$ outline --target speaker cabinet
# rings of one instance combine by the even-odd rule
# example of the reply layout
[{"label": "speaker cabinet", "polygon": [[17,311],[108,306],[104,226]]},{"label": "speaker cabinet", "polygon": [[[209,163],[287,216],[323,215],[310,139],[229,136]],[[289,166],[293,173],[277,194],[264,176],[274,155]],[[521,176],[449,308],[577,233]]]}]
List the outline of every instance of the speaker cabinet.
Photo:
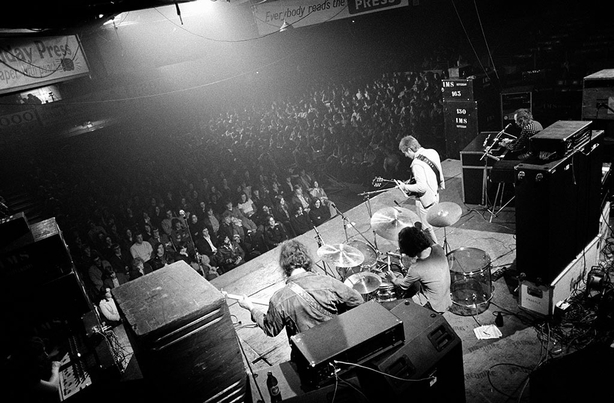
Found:
[{"label": "speaker cabinet", "polygon": [[503,128],[509,123],[514,123],[514,112],[518,109],[523,108],[532,111],[533,99],[532,95],[533,91],[533,86],[522,86],[520,87],[515,87],[502,90],[500,97],[501,97],[501,124]]},{"label": "speaker cabinet", "polygon": [[589,143],[560,159],[547,163],[532,164],[524,162],[516,166],[515,194],[517,247],[516,260],[518,271],[525,274],[527,280],[539,284],[552,282],[560,273],[588,244],[598,233],[601,198],[601,150],[599,146],[600,136],[595,136]]},{"label": "speaker cabinet", "polygon": [[[407,300],[401,300],[390,311],[403,322],[405,333],[405,344],[369,362],[369,366],[383,373],[397,377],[393,378],[372,371],[364,370],[358,371],[359,379],[368,396],[378,397],[377,401],[396,402],[406,401],[427,402],[465,402],[464,371],[462,357],[462,342],[443,316]],[[404,378],[412,381],[404,381],[395,378]]]},{"label": "speaker cabinet", "polygon": [[477,101],[462,101],[444,102],[444,123],[446,146],[445,154],[447,158],[458,159],[460,150],[462,150],[477,136],[480,131],[491,130],[497,129],[499,124],[498,109],[496,103],[489,100],[481,100]]},{"label": "speaker cabinet", "polygon": [[354,372],[350,371],[338,376],[325,385],[317,388],[309,387],[302,382],[298,372],[297,366],[292,362],[285,362],[255,371],[254,377],[250,378],[251,392],[252,403],[260,401],[269,402],[270,398],[266,383],[267,377],[267,373],[271,372],[277,379],[281,397],[283,402],[292,403],[367,403],[374,400],[370,400],[364,395],[358,378]]},{"label": "speaker cabinet", "polygon": [[154,387],[158,401],[202,402],[207,401],[242,401],[246,392],[247,380],[240,349],[227,304],[222,294],[185,262],[179,261],[166,267],[117,287],[112,290],[141,371],[145,380]]}]

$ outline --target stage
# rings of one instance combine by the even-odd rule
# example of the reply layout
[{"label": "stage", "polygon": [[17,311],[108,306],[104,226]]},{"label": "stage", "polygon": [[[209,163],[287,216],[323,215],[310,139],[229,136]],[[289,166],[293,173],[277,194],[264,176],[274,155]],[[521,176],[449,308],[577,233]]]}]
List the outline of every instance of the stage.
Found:
[{"label": "stage", "polygon": [[[528,376],[528,372],[518,369],[535,367],[540,359],[541,344],[532,325],[539,316],[518,306],[517,280],[503,273],[512,273],[515,259],[514,208],[507,208],[493,218],[485,206],[466,205],[462,202],[460,161],[447,159],[442,163],[446,184],[440,202],[455,202],[462,208],[462,215],[458,222],[447,228],[435,228],[440,245],[446,240],[451,251],[464,247],[481,249],[490,257],[494,288],[491,302],[487,310],[475,316],[461,316],[447,311],[442,315],[462,340],[465,385],[467,402],[493,402],[506,400],[508,395],[516,395]],[[365,200],[363,196],[354,196],[355,205],[317,228],[325,244],[336,244],[358,241],[374,245],[381,256],[397,249],[396,243],[375,234],[370,225],[370,217],[380,209],[397,206],[414,210],[414,201],[405,197],[400,190],[390,189]],[[285,285],[277,261],[279,252],[277,248],[211,281],[216,288],[232,294],[245,294],[254,299],[267,301],[273,293]],[[290,347],[285,331],[273,338],[267,336],[258,328],[253,327],[249,312],[243,309],[233,300],[227,300],[236,325],[237,334],[249,362],[245,370],[257,371],[288,361],[290,356]],[[318,245],[314,229],[297,238],[308,247],[317,263],[317,270],[320,274],[338,276],[337,271],[317,257]],[[494,323],[497,311],[510,311],[504,315],[504,324],[500,329],[502,338],[478,340],[473,328]],[[268,401],[267,391],[263,390],[264,398]]]}]

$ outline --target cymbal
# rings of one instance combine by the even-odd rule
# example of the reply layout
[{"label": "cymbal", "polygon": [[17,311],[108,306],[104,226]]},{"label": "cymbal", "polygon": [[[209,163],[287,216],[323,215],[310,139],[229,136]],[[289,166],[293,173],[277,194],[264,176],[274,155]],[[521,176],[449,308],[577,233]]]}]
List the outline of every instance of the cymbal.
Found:
[{"label": "cymbal", "polygon": [[378,289],[381,285],[382,281],[379,276],[373,273],[369,272],[362,272],[351,275],[343,283],[352,288],[361,294],[368,294]]},{"label": "cymbal", "polygon": [[354,267],[364,263],[364,254],[356,248],[346,244],[341,244],[329,245],[325,244],[318,249],[317,253],[319,257],[333,265],[343,267]]},{"label": "cymbal", "polygon": [[441,202],[429,208],[427,215],[427,219],[428,223],[435,227],[446,227],[455,224],[460,218],[462,214],[462,209],[458,204],[451,202]]},{"label": "cymbal", "polygon": [[386,239],[396,241],[398,237],[398,233],[404,228],[410,226],[414,226],[415,223],[420,221],[418,215],[412,211],[408,209],[400,207],[388,207],[379,210],[373,214],[371,221],[371,225],[375,232]]}]

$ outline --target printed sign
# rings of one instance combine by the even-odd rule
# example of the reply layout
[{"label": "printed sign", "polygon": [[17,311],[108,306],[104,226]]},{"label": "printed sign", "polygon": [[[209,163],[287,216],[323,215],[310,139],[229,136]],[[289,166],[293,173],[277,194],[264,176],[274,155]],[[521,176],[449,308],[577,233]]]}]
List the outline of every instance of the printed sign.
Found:
[{"label": "printed sign", "polygon": [[260,36],[278,31],[284,22],[297,28],[360,15],[408,6],[408,0],[291,0],[287,1],[265,2],[254,6],[254,14]]},{"label": "printed sign", "polygon": [[11,38],[0,41],[0,94],[19,91],[24,89],[40,87],[54,82],[58,82],[88,74],[89,72],[84,53],[77,36],[72,36],[31,38]]}]

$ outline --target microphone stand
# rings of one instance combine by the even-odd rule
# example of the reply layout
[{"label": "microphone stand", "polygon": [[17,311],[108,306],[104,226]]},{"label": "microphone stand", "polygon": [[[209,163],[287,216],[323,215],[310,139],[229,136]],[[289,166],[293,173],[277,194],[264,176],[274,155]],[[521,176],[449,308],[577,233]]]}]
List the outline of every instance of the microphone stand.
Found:
[{"label": "microphone stand", "polygon": [[511,135],[505,132],[507,128],[511,126],[511,122],[502,130],[496,135],[490,145],[486,146],[487,143],[490,136],[487,136],[484,143],[485,148],[482,157],[481,156],[480,161],[485,158],[484,157],[488,156],[498,161],[501,159],[491,154],[490,153],[491,149],[497,144],[498,144],[500,138],[504,133],[510,135],[511,137]]},{"label": "microphone stand", "polygon": [[[313,228],[316,234],[315,238],[317,242],[318,246],[318,248],[322,247],[324,244],[323,240],[320,234],[315,226]],[[327,268],[327,264],[326,263],[324,260],[322,260],[323,268],[324,273],[329,276],[334,277],[334,275],[330,274]]]},{"label": "microphone stand", "polygon": [[185,211],[181,210],[180,215],[183,219],[184,220],[191,244],[192,244],[196,258],[197,264],[200,270],[200,274],[204,277],[206,277],[206,274],[201,262],[200,255],[197,250],[196,246],[191,233],[188,221],[190,221],[186,217]]},{"label": "microphone stand", "polygon": [[[388,190],[390,189],[379,189],[381,190],[363,192],[358,194],[359,196],[363,196],[365,198],[365,202],[367,209],[369,217],[369,223],[371,222],[372,214],[372,212],[370,200],[370,196],[374,194],[378,194]],[[373,229],[373,244],[372,244],[363,236],[364,239],[378,252],[377,241],[376,233]]]}]

